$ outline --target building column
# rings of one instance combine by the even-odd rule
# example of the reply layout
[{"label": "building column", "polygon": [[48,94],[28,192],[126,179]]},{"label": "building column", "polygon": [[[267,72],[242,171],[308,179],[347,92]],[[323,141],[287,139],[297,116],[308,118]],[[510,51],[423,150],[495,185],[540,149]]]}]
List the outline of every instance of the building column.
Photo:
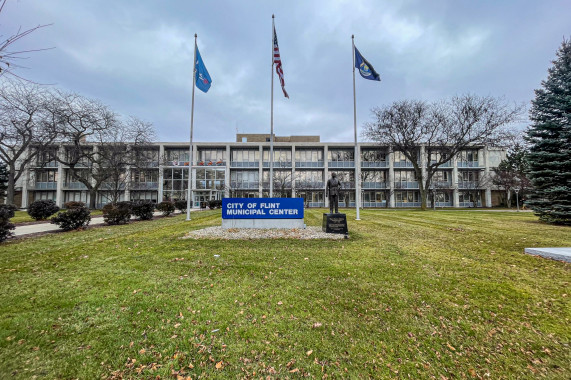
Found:
[{"label": "building column", "polygon": [[27,165],[23,172],[22,179],[22,191],[21,204],[21,208],[27,208],[28,206],[28,191],[29,173],[29,169]]},{"label": "building column", "polygon": [[[58,161],[58,170],[57,174],[58,176],[56,190],[56,203],[58,207],[63,208],[64,200],[63,194],[64,172],[63,165]],[[65,154],[65,150],[63,145],[59,145],[58,149],[56,153],[60,159]]]},{"label": "building column", "polygon": [[166,161],[164,146],[165,145],[161,144],[159,146],[159,170],[158,181],[159,179],[158,188],[158,194],[157,203],[159,203],[163,201],[163,192],[164,172],[163,174],[164,169],[164,165]]},{"label": "building column", "polygon": [[[259,198],[263,198],[263,146],[264,145],[260,144],[259,149],[260,155],[258,163],[259,165],[259,182],[258,186],[259,192]],[[272,177],[268,180],[272,181]],[[271,160],[274,157],[270,157]]]},{"label": "building column", "polygon": [[[423,143],[420,147],[420,157],[421,173],[421,177],[420,181],[424,184],[426,180],[427,176],[427,162],[425,145]],[[425,189],[426,194],[428,197],[428,189]],[[428,204],[428,199],[426,199],[426,200]]]},{"label": "building column", "polygon": [[292,198],[296,198],[295,181],[295,176],[296,172],[295,163],[295,145],[292,144],[291,152],[292,156],[291,163],[292,161],[291,176],[291,184]]},{"label": "building column", "polygon": [[389,191],[389,200],[388,200],[390,209],[395,207],[394,181],[394,152],[392,147],[389,147],[388,155],[389,167],[388,173]]},{"label": "building column", "polygon": [[491,189],[492,184],[490,176],[489,155],[489,150],[487,146],[480,150],[484,161],[484,176],[485,180],[484,182],[486,187],[485,190],[485,202],[484,206],[488,208],[492,208]]},{"label": "building column", "polygon": [[130,197],[131,177],[131,165],[127,166],[125,174],[126,176],[125,182],[124,199],[126,201],[130,201]]},{"label": "building column", "polygon": [[230,170],[230,166],[231,156],[230,145],[227,145],[226,148],[225,172],[225,182],[224,193],[224,197],[230,197],[231,179]]},{"label": "building column", "polygon": [[329,208],[329,198],[327,197],[327,193],[326,188],[328,179],[328,147],[326,144],[323,149],[324,173],[323,172],[324,184],[324,188],[322,189],[324,197],[324,204],[326,208]]},{"label": "building column", "polygon": [[452,160],[451,159],[453,167],[452,173],[453,199],[453,207],[456,208],[460,208],[459,201],[458,179],[458,163],[457,156],[454,156]]}]

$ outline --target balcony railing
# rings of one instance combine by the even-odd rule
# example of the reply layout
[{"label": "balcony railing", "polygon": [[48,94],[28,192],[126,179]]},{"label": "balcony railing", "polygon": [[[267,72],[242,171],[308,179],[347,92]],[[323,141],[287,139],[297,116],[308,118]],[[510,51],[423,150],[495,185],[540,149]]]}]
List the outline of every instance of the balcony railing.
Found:
[{"label": "balcony railing", "polygon": [[418,189],[419,187],[418,181],[411,181],[407,182],[395,182],[394,184],[394,188],[397,189]]},{"label": "balcony railing", "polygon": [[306,207],[313,208],[325,207],[325,203],[323,202],[307,202],[306,205]]},{"label": "balcony railing", "polygon": [[362,182],[362,188],[365,189],[386,189],[387,187],[387,183],[385,182]]},{"label": "balcony railing", "polygon": [[[436,202],[436,207],[452,207],[452,202],[450,201],[446,202]],[[427,202],[427,207],[432,207],[432,202],[430,201]]]},{"label": "balcony railing", "polygon": [[53,190],[57,189],[57,182],[36,182],[34,186],[35,190]]},{"label": "balcony railing", "polygon": [[361,161],[361,167],[366,168],[388,168],[389,165],[387,161]]},{"label": "balcony railing", "polygon": [[196,166],[224,166],[226,165],[226,161],[221,160],[217,161],[207,160],[209,161],[203,160],[201,160],[197,162]]},{"label": "balcony railing", "polygon": [[331,168],[353,168],[355,165],[354,161],[328,161],[328,166]]},{"label": "balcony railing", "polygon": [[362,203],[363,207],[369,207],[373,208],[377,207],[378,208],[385,208],[386,206],[386,201],[379,201],[381,202],[374,201],[370,202],[364,201]]},{"label": "balcony railing", "polygon": [[[273,166],[275,168],[291,168],[292,166],[292,162],[290,161],[274,161]],[[269,168],[270,166],[270,162],[263,162],[263,167],[265,168]]]},{"label": "balcony railing", "polygon": [[[437,167],[439,168],[452,168],[452,164],[451,161],[447,161],[447,162],[442,164]],[[437,162],[435,161],[430,161],[430,164],[434,164]]]},{"label": "balcony railing", "polygon": [[465,207],[469,208],[474,207],[482,207],[481,204],[481,202],[459,202],[459,207]]},{"label": "balcony railing", "polygon": [[355,187],[355,182],[353,181],[341,181],[341,189],[354,189]]},{"label": "balcony railing", "polygon": [[324,161],[322,160],[318,161],[296,161],[295,163],[295,167],[298,168],[322,168],[324,165]]},{"label": "balcony railing", "polygon": [[63,185],[64,189],[69,190],[87,190],[87,188],[83,183],[79,182],[68,182]]},{"label": "balcony railing", "polygon": [[347,203],[343,201],[340,201],[339,203],[339,207],[356,207],[355,201],[350,201],[347,206]]},{"label": "balcony railing", "polygon": [[106,182],[102,183],[99,189],[99,190],[106,191],[124,190],[126,188],[126,184],[124,183],[111,183]]},{"label": "balcony railing", "polygon": [[[292,189],[291,182],[284,183],[278,182],[274,182],[273,186],[274,190],[281,190],[282,188],[287,190],[291,190]],[[270,183],[269,181],[266,181],[262,182],[262,187],[265,189],[269,189],[270,185]]]},{"label": "balcony railing", "polygon": [[479,182],[477,181],[459,181],[458,184],[458,188],[461,189],[475,189],[479,188]]},{"label": "balcony railing", "polygon": [[395,202],[395,207],[419,207],[421,206],[421,202],[397,202],[399,201]]},{"label": "balcony railing", "polygon": [[412,162],[408,161],[396,161],[393,163],[393,167],[396,168],[412,168],[413,166]]},{"label": "balcony railing", "polygon": [[259,182],[240,182],[232,181],[231,183],[231,187],[234,189],[258,189],[259,187]]},{"label": "balcony railing", "polygon": [[259,162],[257,161],[231,161],[230,166],[233,168],[258,168],[259,166]]},{"label": "balcony railing", "polygon": [[294,186],[298,189],[324,189],[325,183],[322,181],[296,181]]},{"label": "balcony railing", "polygon": [[457,164],[458,168],[475,168],[480,167],[479,161],[458,161]]},{"label": "balcony railing", "polygon": [[158,182],[131,182],[130,185],[130,189],[133,190],[157,190],[158,188]]}]

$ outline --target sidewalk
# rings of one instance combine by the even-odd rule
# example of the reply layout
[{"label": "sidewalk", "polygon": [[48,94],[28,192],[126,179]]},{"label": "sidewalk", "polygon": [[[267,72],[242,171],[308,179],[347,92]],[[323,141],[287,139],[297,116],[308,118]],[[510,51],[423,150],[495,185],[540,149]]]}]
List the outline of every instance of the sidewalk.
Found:
[{"label": "sidewalk", "polygon": [[[15,231],[13,229],[13,236],[15,237],[33,234],[61,230],[58,226],[49,222],[41,223],[26,225],[16,225]],[[91,219],[89,226],[96,225],[100,225],[104,224],[103,216],[96,216]],[[159,216],[163,214],[160,212],[154,212],[154,216]],[[200,211],[200,209],[191,209],[191,212]],[[176,210],[173,214],[180,214],[180,211]],[[136,219],[135,217],[131,217],[132,220]]]}]

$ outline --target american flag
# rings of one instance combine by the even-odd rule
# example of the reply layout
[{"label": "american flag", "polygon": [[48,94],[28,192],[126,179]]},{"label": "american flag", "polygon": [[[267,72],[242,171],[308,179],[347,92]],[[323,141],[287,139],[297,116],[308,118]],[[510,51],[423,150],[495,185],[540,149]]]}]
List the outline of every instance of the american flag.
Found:
[{"label": "american flag", "polygon": [[274,26],[273,33],[273,63],[276,64],[276,73],[278,74],[283,92],[285,97],[289,99],[289,96],[285,89],[284,84],[284,76],[283,72],[281,59],[280,56],[277,35]]}]

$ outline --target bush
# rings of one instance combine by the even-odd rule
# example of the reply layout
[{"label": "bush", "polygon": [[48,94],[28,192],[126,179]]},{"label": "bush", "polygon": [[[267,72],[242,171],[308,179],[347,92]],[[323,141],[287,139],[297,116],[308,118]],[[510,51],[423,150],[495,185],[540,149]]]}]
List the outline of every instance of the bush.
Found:
[{"label": "bush", "polygon": [[38,200],[31,203],[29,207],[27,212],[33,219],[38,220],[43,220],[48,218],[54,214],[59,211],[59,208],[53,200],[49,200]]},{"label": "bush", "polygon": [[158,204],[157,203],[156,209],[161,212],[163,216],[168,216],[175,211],[175,206],[173,202],[168,201],[164,201]]},{"label": "bush", "polygon": [[222,207],[222,200],[212,200],[210,201],[209,202],[209,208],[212,209],[218,209]]},{"label": "bush", "polygon": [[65,231],[73,230],[88,225],[91,219],[90,210],[84,206],[85,207],[70,208],[66,211],[60,213],[51,219],[51,223],[57,225]]},{"label": "bush", "polygon": [[174,202],[175,207],[182,212],[186,212],[187,208],[187,200],[178,200]]},{"label": "bush", "polygon": [[132,214],[132,206],[131,202],[119,202],[115,204],[107,204],[102,208],[104,221],[109,225],[127,224],[130,219]]},{"label": "bush", "polygon": [[12,235],[11,230],[15,229],[15,225],[9,222],[9,219],[13,217],[17,208],[16,206],[12,205],[0,205],[0,242],[2,242]]},{"label": "bush", "polygon": [[138,202],[133,202],[131,206],[132,210],[132,214],[142,220],[151,220],[153,217],[153,213],[155,208],[155,204],[151,201],[136,201]]},{"label": "bush", "polygon": [[64,204],[64,208],[69,210],[70,209],[84,208],[86,207],[84,203],[83,202],[71,201]]}]

